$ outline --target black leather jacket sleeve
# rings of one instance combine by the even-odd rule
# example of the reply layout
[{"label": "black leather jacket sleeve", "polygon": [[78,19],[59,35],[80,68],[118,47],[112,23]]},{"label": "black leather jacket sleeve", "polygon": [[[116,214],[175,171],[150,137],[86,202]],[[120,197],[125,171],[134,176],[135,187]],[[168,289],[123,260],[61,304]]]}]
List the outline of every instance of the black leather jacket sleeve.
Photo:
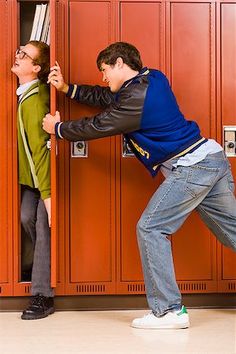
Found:
[{"label": "black leather jacket sleeve", "polygon": [[[103,112],[91,117],[86,117],[76,120],[63,122],[60,126],[60,135],[68,140],[74,141],[81,140],[88,140],[106,137],[138,130],[140,128],[143,106],[147,84],[143,85],[139,82],[138,82],[120,90],[116,100],[113,99],[108,108],[106,108]],[[98,85],[96,89],[87,87],[86,90],[80,90],[79,95],[80,95],[79,102],[95,105],[98,102],[105,102],[104,95],[102,100],[101,97],[104,93],[104,88],[100,87],[102,89],[100,93]]]},{"label": "black leather jacket sleeve", "polygon": [[85,104],[92,106],[98,106],[103,108],[107,108],[108,107],[113,103],[115,99],[115,95],[112,93],[108,87],[102,87],[97,85],[95,86],[85,85],[81,85],[78,90],[78,94],[76,95],[74,99],[79,102]]}]

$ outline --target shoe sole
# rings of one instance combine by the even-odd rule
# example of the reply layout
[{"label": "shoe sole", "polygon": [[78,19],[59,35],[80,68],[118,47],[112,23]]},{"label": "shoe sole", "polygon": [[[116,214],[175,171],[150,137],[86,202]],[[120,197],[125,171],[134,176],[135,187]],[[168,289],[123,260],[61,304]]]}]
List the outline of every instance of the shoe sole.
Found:
[{"label": "shoe sole", "polygon": [[55,309],[53,308],[51,308],[44,313],[44,314],[36,316],[26,315],[22,315],[21,318],[23,320],[35,320],[44,318],[55,312]]},{"label": "shoe sole", "polygon": [[189,328],[190,324],[191,323],[187,322],[185,323],[177,324],[173,325],[173,324],[158,326],[151,326],[145,327],[141,325],[139,326],[140,325],[135,325],[131,324],[131,327],[139,329],[184,329]]}]

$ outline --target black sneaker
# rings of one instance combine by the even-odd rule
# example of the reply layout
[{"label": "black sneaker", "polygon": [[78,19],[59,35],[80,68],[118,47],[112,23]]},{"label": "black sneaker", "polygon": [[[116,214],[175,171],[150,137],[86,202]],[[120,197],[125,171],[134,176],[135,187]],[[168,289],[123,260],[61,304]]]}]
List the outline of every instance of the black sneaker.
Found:
[{"label": "black sneaker", "polygon": [[28,307],[24,310],[22,314],[21,319],[26,320],[32,320],[44,318],[48,316],[50,314],[54,313],[54,301],[53,297],[46,297],[40,294],[39,294],[35,296],[34,295]]}]

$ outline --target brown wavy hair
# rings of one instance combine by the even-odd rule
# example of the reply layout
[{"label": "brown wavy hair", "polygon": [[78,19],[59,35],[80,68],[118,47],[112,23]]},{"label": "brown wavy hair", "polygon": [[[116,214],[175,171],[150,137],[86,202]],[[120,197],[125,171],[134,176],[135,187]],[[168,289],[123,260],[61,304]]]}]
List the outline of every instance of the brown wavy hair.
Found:
[{"label": "brown wavy hair", "polygon": [[37,58],[33,60],[33,63],[38,65],[42,68],[41,69],[38,74],[38,76],[39,80],[43,82],[47,82],[49,71],[50,73],[50,46],[45,43],[41,41],[40,41],[33,40],[26,43],[32,45],[38,49],[38,53],[39,53]]},{"label": "brown wavy hair", "polygon": [[136,47],[128,43],[124,42],[115,42],[100,52],[97,58],[97,66],[100,71],[101,69],[102,62],[108,65],[115,65],[117,58],[120,57],[122,58],[124,63],[126,64],[132,69],[136,71],[140,71],[142,68],[142,63],[139,51]]}]

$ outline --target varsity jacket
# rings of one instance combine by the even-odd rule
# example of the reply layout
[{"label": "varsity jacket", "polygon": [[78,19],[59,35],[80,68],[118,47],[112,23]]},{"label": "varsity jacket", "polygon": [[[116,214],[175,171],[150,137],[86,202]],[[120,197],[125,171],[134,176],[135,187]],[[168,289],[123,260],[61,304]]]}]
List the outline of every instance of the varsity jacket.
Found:
[{"label": "varsity jacket", "polygon": [[42,199],[45,199],[51,196],[50,185],[50,152],[47,146],[47,142],[50,137],[42,128],[42,119],[49,111],[49,92],[48,85],[42,83],[39,81],[35,83],[24,93],[19,102],[17,116],[18,140],[18,159],[19,183],[30,187],[39,189]]},{"label": "varsity jacket", "polygon": [[181,156],[192,151],[201,145],[206,139],[201,136],[199,128],[196,122],[186,120],[179,108],[174,95],[167,79],[163,73],[157,70],[143,68],[138,75],[124,83],[118,92],[114,94],[106,87],[83,85],[74,85],[70,84],[67,96],[81,103],[104,108],[102,112],[91,117],[85,117],[78,120],[57,123],[55,127],[55,131],[57,138],[65,138],[72,141],[96,139],[119,134],[124,134],[128,144],[135,155],[144,165],[148,169],[152,176],[155,176],[162,163],[174,157]]}]

